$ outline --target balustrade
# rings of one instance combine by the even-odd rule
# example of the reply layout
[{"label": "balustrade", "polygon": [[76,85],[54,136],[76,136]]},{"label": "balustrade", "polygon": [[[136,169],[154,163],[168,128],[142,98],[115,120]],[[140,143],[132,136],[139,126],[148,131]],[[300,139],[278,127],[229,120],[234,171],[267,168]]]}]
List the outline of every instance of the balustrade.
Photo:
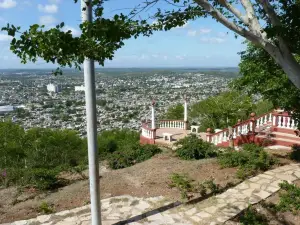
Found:
[{"label": "balustrade", "polygon": [[180,120],[176,121],[178,120],[172,121],[163,120],[159,122],[158,127],[161,128],[172,128],[185,129],[185,122],[183,121],[178,121]]}]

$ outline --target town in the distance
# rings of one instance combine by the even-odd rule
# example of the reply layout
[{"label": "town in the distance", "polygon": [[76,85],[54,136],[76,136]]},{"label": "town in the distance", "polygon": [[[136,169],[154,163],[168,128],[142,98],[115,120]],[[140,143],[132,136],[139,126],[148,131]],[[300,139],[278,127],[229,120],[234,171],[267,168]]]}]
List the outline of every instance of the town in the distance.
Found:
[{"label": "town in the distance", "polygon": [[[237,68],[226,68],[170,69],[166,68],[154,69],[148,69],[100,69],[96,70],[96,83],[98,132],[115,128],[128,128],[136,130],[140,129],[141,121],[147,119],[151,119],[150,109],[151,101],[155,99],[157,107],[156,106],[157,117],[159,117],[171,106],[179,103],[183,103],[183,95],[188,96],[190,104],[227,90],[227,84],[233,78],[237,77],[238,73]],[[83,73],[79,71],[69,70],[65,70],[62,76],[53,76],[51,70],[0,70],[0,120],[11,120],[21,125],[26,129],[33,127],[56,128],[63,128],[77,130],[82,137],[86,136],[85,106],[84,83]]]}]

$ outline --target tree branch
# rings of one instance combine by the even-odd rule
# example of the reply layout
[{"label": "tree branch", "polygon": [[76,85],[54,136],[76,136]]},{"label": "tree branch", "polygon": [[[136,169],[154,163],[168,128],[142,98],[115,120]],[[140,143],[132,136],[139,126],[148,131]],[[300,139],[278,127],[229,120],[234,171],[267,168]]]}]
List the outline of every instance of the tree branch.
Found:
[{"label": "tree branch", "polygon": [[250,27],[248,28],[250,29],[258,34],[263,35],[261,36],[266,37],[266,34],[263,34],[261,25],[260,24],[254,10],[252,3],[251,4],[250,0],[241,0],[241,4],[242,4],[246,12]]},{"label": "tree branch", "polygon": [[262,38],[254,33],[243,28],[228,20],[220,11],[216,9],[206,0],[193,0],[202,7],[214,18],[228,28],[233,31],[240,35],[257,44],[261,44]]},{"label": "tree branch", "polygon": [[261,5],[268,16],[272,25],[275,26],[280,26],[281,24],[281,23],[274,9],[270,3],[268,2],[270,1],[264,0],[255,0]]},{"label": "tree branch", "polygon": [[247,26],[249,25],[247,18],[245,18],[245,16],[236,8],[226,0],[219,0],[217,1],[225,7],[239,19]]},{"label": "tree branch", "polygon": [[[270,1],[262,0],[255,0],[258,1],[263,8],[265,12],[270,20],[271,24],[276,27],[276,26],[280,26],[282,25],[279,18],[278,17],[274,9],[270,3],[268,2]],[[287,55],[291,52],[290,51],[287,45],[283,39],[281,35],[277,35],[279,43],[279,46],[282,51],[283,54]]]}]

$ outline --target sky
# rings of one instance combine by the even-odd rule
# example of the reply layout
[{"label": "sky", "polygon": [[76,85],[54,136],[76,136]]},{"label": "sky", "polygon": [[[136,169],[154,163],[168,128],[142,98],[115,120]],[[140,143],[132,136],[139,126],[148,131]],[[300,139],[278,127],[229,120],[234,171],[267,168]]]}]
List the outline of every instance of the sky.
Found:
[{"label": "sky", "polygon": [[[239,65],[240,57],[237,53],[245,49],[242,38],[235,38],[234,34],[222,25],[209,18],[202,18],[195,21],[189,22],[182,27],[175,28],[167,32],[161,31],[156,33],[150,37],[140,37],[137,39],[130,39],[126,41],[124,46],[116,52],[114,59],[105,63],[105,67],[235,67]],[[6,26],[7,22],[21,27],[23,31],[33,24],[40,24],[50,28],[62,22],[66,24],[65,29],[72,31],[73,35],[80,35],[79,25],[81,20],[80,13],[80,3],[75,4],[73,0],[0,0],[0,27]],[[9,51],[10,38],[4,33],[0,31],[0,69],[21,68],[53,68],[57,65],[48,64],[41,60],[36,63],[21,64],[19,59]],[[145,1],[137,0],[109,0],[105,5],[105,16],[111,16],[117,13],[128,13],[129,9]],[[141,16],[155,12],[157,7],[167,8],[169,7],[166,3],[162,3],[149,11],[142,13]]]}]

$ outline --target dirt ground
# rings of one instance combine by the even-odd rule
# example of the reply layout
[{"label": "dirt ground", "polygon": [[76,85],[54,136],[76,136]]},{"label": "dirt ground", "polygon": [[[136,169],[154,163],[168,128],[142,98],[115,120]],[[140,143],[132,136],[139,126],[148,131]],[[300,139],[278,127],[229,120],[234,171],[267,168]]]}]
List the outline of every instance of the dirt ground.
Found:
[{"label": "dirt ground", "polygon": [[[180,199],[180,193],[175,189],[170,189],[168,185],[170,175],[175,172],[178,173],[185,173],[195,180],[199,182],[213,178],[216,183],[223,187],[229,183],[238,183],[239,181],[235,176],[236,168],[230,168],[221,169],[217,163],[216,159],[207,159],[195,161],[188,161],[177,159],[171,152],[165,152],[155,156],[151,159],[128,168],[111,171],[102,167],[100,179],[101,198],[123,195],[130,195],[139,197],[164,196],[174,200]],[[43,193],[39,193],[34,190],[21,190],[13,187],[5,189],[0,189],[0,223],[11,222],[17,220],[33,218],[39,215],[39,207],[42,202],[46,202],[53,207],[56,212],[82,206],[89,203],[89,184],[87,179],[82,180],[78,180],[73,183],[54,192]],[[291,162],[284,158],[285,154],[281,152],[280,160],[283,165]],[[79,176],[71,176],[73,180]],[[274,150],[277,154],[280,151]]]},{"label": "dirt ground", "polygon": [[[294,214],[291,212],[275,212],[267,206],[271,204],[276,204],[279,202],[280,198],[279,196],[281,191],[279,191],[267,199],[263,202],[255,205],[254,208],[255,209],[262,215],[267,219],[269,225],[299,225],[300,223],[300,213],[296,214]],[[238,217],[234,219],[225,224],[228,225],[234,225],[241,224],[237,221],[239,221],[239,217]],[[300,180],[295,181],[296,186],[300,187]]]}]

